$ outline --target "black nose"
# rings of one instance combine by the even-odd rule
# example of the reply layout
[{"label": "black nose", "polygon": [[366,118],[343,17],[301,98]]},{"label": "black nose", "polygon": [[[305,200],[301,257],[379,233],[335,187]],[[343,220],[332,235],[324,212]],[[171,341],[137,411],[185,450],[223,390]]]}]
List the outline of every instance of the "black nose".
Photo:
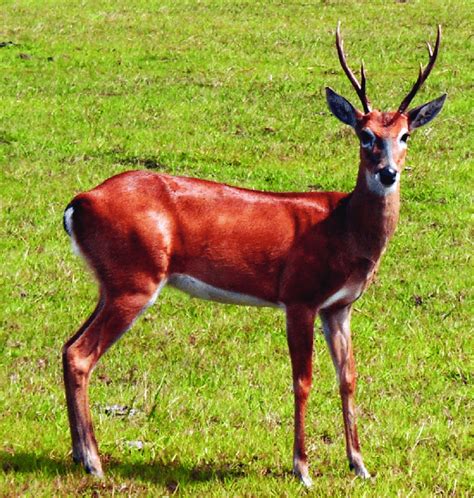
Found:
[{"label": "black nose", "polygon": [[388,167],[386,167],[379,171],[380,181],[381,181],[383,185],[388,186],[392,185],[396,180],[397,171],[387,166]]}]

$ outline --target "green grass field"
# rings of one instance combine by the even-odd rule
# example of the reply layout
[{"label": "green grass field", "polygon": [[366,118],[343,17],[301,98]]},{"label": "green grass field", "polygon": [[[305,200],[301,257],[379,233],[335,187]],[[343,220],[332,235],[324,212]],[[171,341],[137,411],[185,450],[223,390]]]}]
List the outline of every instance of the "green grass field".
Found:
[{"label": "green grass field", "polygon": [[[176,494],[187,496],[473,496],[473,453],[472,242],[473,142],[473,3],[467,0],[334,1],[87,1],[26,1],[1,3],[0,34],[1,293],[0,366],[0,496],[158,496]],[[236,185],[267,190],[352,190],[357,172],[358,144],[350,129],[331,116],[325,105],[324,86],[329,85],[356,104],[358,100],[339,66],[334,45],[334,28],[340,19],[349,61],[355,69],[362,57],[368,69],[368,94],[376,108],[396,108],[415,80],[418,63],[428,60],[424,40],[435,41],[436,25],[442,23],[444,36],[437,65],[413,105],[450,94],[440,117],[413,135],[402,183],[402,218],[375,283],[355,306],[353,334],[359,374],[358,395],[360,437],[366,464],[374,479],[356,480],[347,468],[339,398],[332,364],[321,333],[316,335],[313,388],[308,410],[307,433],[314,488],[308,492],[291,476],[293,398],[283,313],[272,310],[210,304],[166,288],[158,302],[100,362],[91,381],[91,406],[107,478],[98,482],[72,464],[61,368],[61,347],[94,308],[97,288],[86,268],[72,253],[62,226],[62,211],[73,195],[125,170],[141,168],[212,179]]]}]

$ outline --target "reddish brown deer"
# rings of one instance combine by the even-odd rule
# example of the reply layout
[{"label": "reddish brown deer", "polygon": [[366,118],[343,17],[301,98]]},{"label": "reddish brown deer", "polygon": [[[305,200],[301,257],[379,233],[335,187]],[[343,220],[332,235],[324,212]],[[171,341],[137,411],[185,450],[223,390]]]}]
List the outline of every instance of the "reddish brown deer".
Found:
[{"label": "reddish brown deer", "polygon": [[94,272],[99,284],[100,296],[96,309],[63,349],[64,377],[74,460],[81,463],[89,473],[99,476],[103,474],[89,408],[88,385],[93,367],[104,353],[156,299],[161,289],[168,284],[199,298],[220,302],[281,308],[285,311],[295,399],[293,471],[305,485],[310,485],[304,431],[305,410],[311,385],[314,322],[317,315],[321,318],[324,334],[338,375],[349,465],[359,477],[370,478],[362,460],[356,426],[354,398],[356,378],[350,331],[351,307],[370,283],[396,226],[399,214],[399,185],[410,132],[432,120],[442,108],[446,95],[406,112],[408,106],[434,65],[440,46],[440,27],[434,50],[428,44],[430,60],[396,112],[382,112],[372,109],[366,94],[366,76],[361,66],[361,84],[347,66],[338,27],[335,42],[341,64],[362,102],[363,113],[330,88],[326,88],[327,101],[332,114],[353,128],[360,141],[360,162],[356,185],[352,192],[273,193],[242,189],[208,181],[141,171],[127,172],[110,178],[93,190],[77,195],[65,210],[64,225],[76,249]]}]

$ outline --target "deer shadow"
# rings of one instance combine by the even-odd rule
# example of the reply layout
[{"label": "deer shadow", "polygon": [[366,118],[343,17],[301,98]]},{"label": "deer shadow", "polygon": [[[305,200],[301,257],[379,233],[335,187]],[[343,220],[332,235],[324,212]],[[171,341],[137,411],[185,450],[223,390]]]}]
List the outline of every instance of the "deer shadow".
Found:
[{"label": "deer shadow", "polygon": [[[104,455],[104,468],[106,477],[115,478],[162,485],[169,487],[178,482],[192,482],[223,481],[229,479],[237,479],[250,474],[246,464],[233,462],[206,462],[193,465],[187,465],[178,461],[170,462],[157,461],[143,462],[132,462],[124,460],[119,461]],[[73,474],[82,477],[86,475],[81,466],[75,464],[68,458],[53,457],[49,455],[23,452],[16,452],[0,451],[0,467],[5,474],[29,474],[40,473],[48,477],[69,476]]]},{"label": "deer shadow", "polygon": [[16,452],[0,451],[0,467],[4,473],[19,473],[26,474],[40,472],[50,476],[64,475],[71,471],[73,465],[69,465],[61,459],[39,454],[23,452]]}]

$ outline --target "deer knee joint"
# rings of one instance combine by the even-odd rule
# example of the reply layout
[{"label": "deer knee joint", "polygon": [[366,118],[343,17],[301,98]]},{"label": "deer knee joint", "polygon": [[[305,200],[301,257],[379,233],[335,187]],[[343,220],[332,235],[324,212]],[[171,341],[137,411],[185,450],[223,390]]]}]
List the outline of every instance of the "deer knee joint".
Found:
[{"label": "deer knee joint", "polygon": [[92,363],[91,358],[86,356],[82,355],[78,349],[71,346],[63,348],[63,362],[64,368],[68,370],[72,375],[76,377],[87,376],[90,372]]},{"label": "deer knee joint", "polygon": [[295,381],[294,386],[294,392],[296,397],[298,398],[302,398],[304,399],[308,397],[311,387],[311,380],[306,378],[300,378]]},{"label": "deer knee joint", "polygon": [[355,391],[356,383],[356,379],[354,375],[350,374],[343,374],[340,376],[339,383],[339,387],[341,394],[344,394],[353,395]]}]

